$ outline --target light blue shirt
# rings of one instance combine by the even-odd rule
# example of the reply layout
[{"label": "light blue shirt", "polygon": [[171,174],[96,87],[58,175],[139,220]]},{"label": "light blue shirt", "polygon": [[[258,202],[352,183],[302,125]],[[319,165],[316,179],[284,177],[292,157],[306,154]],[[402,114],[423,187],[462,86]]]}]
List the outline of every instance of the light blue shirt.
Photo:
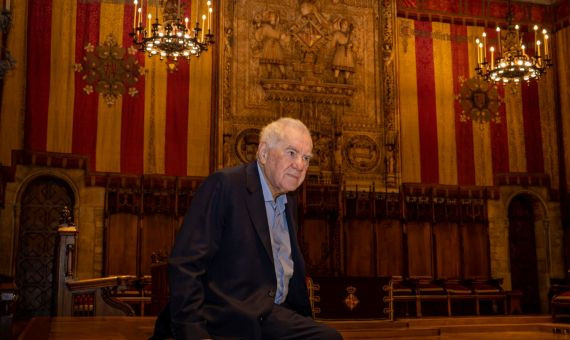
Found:
[{"label": "light blue shirt", "polygon": [[274,264],[277,282],[277,287],[274,302],[279,305],[284,302],[287,296],[289,282],[293,274],[293,269],[294,265],[291,255],[291,244],[287,222],[285,214],[285,205],[287,202],[287,198],[285,194],[280,195],[274,200],[270,189],[260,166],[257,164],[261,184],[264,198],[266,211],[270,234]]}]

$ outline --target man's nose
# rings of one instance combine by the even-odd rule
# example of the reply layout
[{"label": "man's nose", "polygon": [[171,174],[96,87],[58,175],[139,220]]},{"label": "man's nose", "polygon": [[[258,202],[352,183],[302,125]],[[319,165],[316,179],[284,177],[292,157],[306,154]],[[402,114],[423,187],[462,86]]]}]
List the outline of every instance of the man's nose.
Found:
[{"label": "man's nose", "polygon": [[303,158],[304,157],[296,157],[293,162],[294,168],[301,170],[305,167],[305,162]]}]

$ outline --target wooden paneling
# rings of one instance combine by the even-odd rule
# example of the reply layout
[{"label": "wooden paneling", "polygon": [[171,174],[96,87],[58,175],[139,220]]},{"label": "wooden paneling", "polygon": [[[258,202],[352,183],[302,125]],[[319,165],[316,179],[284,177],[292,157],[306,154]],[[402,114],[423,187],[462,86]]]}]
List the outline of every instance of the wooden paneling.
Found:
[{"label": "wooden paneling", "polygon": [[462,255],[463,261],[463,278],[489,278],[490,276],[489,243],[487,225],[482,223],[469,223],[461,225],[460,230],[463,246],[463,251]]},{"label": "wooden paneling", "polygon": [[346,265],[346,275],[351,276],[373,276],[373,251],[372,247],[374,243],[373,225],[370,220],[353,219],[345,221],[346,239],[346,257],[345,261]]},{"label": "wooden paneling", "polygon": [[122,213],[113,214],[109,217],[108,224],[106,250],[106,275],[137,275],[137,233],[138,219],[137,215]]},{"label": "wooden paneling", "polygon": [[377,237],[377,261],[377,276],[403,276],[404,261],[403,244],[403,239],[402,226],[400,220],[383,220],[377,222],[375,225]]},{"label": "wooden paneling", "polygon": [[156,214],[145,216],[142,222],[142,226],[141,273],[143,275],[150,275],[150,268],[153,255],[164,256],[169,255],[173,245],[176,227],[178,222],[176,217],[163,214]]},{"label": "wooden paneling", "polygon": [[457,223],[452,223],[449,222],[445,223],[436,223],[433,228],[435,252],[435,262],[436,278],[440,279],[461,278],[461,266],[459,230]]},{"label": "wooden paneling", "polygon": [[318,219],[305,219],[300,230],[300,241],[306,264],[308,275],[332,275],[332,251],[333,251],[331,230],[328,221],[324,219]]},{"label": "wooden paneling", "polygon": [[410,277],[419,276],[433,276],[432,265],[432,249],[431,226],[430,222],[408,222],[406,226],[407,230],[408,260],[408,273]]}]

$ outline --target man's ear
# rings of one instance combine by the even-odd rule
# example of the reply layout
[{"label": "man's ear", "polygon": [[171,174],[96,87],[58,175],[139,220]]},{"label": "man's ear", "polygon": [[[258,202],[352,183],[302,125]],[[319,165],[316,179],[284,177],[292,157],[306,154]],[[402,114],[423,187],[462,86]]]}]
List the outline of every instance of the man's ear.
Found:
[{"label": "man's ear", "polygon": [[258,158],[261,163],[261,164],[265,164],[266,160],[267,162],[268,153],[268,149],[267,144],[263,142],[264,143],[260,143],[258,149]]}]

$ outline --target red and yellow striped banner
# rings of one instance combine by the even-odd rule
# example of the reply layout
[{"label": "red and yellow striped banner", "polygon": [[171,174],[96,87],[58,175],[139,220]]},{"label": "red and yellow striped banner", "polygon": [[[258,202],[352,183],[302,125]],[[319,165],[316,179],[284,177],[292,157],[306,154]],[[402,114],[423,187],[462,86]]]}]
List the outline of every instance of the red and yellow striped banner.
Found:
[{"label": "red and yellow striped banner", "polygon": [[[137,52],[138,66],[144,68],[144,74],[136,84],[110,105],[96,92],[84,91],[86,84],[82,73],[75,71],[74,65],[81,63],[87,52],[85,46],[101,46],[110,35],[127,51],[132,45],[130,34],[134,19],[134,7],[130,1],[30,0],[28,4],[28,20],[27,77],[25,147],[31,150],[81,154],[90,156],[90,169],[95,171],[143,174],[163,174],[177,176],[203,176],[209,173],[211,80],[212,66],[210,51],[191,61],[189,65],[185,60],[179,61],[174,72],[169,72],[165,63],[156,58],[149,58]],[[186,14],[190,13],[190,1],[185,7]],[[144,10],[155,11],[152,5]]]},{"label": "red and yellow striped banner", "polygon": [[[537,83],[522,84],[513,88],[497,87],[502,102],[498,111],[499,122],[492,121],[481,124],[470,120],[464,121],[460,119],[462,108],[457,99],[463,81],[475,76],[476,60],[475,38],[481,35],[483,28],[398,18],[398,67],[402,141],[402,181],[454,185],[494,185],[494,174],[511,172],[545,173],[551,176],[553,188],[557,188],[558,182],[557,151],[551,144],[556,137],[554,110],[554,100],[550,90],[554,87],[552,75],[547,75]],[[496,31],[487,30],[489,42],[497,41]]]}]

